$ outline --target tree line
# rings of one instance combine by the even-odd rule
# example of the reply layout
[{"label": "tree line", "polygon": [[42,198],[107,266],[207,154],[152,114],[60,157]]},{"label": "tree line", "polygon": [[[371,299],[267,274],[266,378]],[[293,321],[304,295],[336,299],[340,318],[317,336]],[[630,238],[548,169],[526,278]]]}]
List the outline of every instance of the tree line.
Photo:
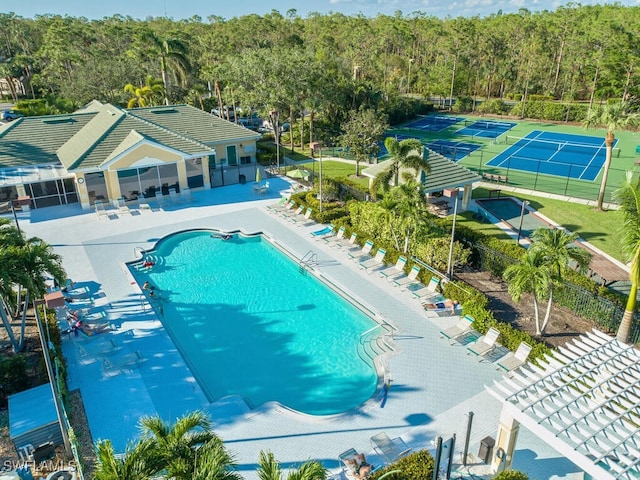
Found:
[{"label": "tree line", "polygon": [[[327,135],[339,135],[330,127],[347,121],[348,112],[364,106],[390,112],[401,96],[496,99],[550,99],[594,105],[612,98],[630,100],[638,96],[640,77],[637,67],[640,60],[640,7],[626,7],[618,4],[581,6],[573,3],[553,11],[531,12],[525,8],[514,14],[495,13],[484,17],[437,18],[421,13],[370,16],[311,13],[304,19],[294,10],[226,19],[213,15],[180,20],[161,17],[140,20],[118,15],[97,20],[49,15],[24,18],[11,13],[0,14],[0,76],[12,86],[20,78],[25,90],[10,88],[13,99],[51,95],[81,105],[93,99],[131,106],[170,103],[189,103],[204,109],[227,105],[258,109],[263,115],[274,109],[293,122],[307,112],[311,130],[328,131]],[[313,126],[315,113],[326,125]]]}]

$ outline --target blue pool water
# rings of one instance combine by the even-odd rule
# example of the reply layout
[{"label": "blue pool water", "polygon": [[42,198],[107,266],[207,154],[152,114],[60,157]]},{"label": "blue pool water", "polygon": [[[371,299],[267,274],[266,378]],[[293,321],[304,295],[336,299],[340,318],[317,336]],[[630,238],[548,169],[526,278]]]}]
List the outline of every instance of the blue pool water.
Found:
[{"label": "blue pool water", "polygon": [[[166,329],[211,402],[229,395],[241,395],[252,408],[276,400],[291,409],[314,415],[325,415],[343,412],[361,405],[375,393],[378,377],[373,362],[364,355],[359,355],[361,335],[377,325],[374,321],[310,274],[302,274],[297,264],[262,237],[234,235],[229,241],[211,237],[211,231],[191,231],[173,235],[161,240],[150,254],[156,263],[148,272],[133,263],[130,268],[140,286],[148,279],[160,293],[162,300],[152,300]],[[381,333],[375,328],[371,335]]]}]

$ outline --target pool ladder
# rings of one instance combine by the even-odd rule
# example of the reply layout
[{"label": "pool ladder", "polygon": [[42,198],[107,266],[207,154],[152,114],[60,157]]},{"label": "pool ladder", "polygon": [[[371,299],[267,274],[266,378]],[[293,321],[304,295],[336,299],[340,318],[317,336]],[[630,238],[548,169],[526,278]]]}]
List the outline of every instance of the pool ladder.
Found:
[{"label": "pool ladder", "polygon": [[302,258],[299,263],[300,274],[306,274],[308,268],[312,268],[318,265],[318,259],[317,255],[313,250],[309,250]]}]

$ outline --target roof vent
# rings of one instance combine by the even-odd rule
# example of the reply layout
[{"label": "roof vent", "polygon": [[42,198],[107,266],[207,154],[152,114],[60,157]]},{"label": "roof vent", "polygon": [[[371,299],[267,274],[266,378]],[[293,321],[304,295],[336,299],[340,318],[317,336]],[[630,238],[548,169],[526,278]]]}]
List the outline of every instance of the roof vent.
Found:
[{"label": "roof vent", "polygon": [[70,123],[74,123],[77,121],[73,118],[68,116],[57,116],[55,117],[44,118],[43,117],[42,122],[46,124],[53,124]]}]

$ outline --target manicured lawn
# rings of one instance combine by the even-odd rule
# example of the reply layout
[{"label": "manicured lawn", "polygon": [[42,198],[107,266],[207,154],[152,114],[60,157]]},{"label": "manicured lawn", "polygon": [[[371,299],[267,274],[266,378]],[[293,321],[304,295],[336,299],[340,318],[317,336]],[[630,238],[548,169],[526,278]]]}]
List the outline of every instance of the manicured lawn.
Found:
[{"label": "manicured lawn", "polygon": [[[532,195],[513,194],[514,197],[531,202],[531,207],[535,209],[556,223],[561,225],[573,232],[577,232],[580,237],[599,249],[617,259],[626,263],[625,257],[620,247],[620,227],[622,220],[620,214],[613,210],[602,212],[590,206],[545,198]],[[485,189],[479,188],[474,190],[474,198],[480,198],[487,197],[489,192]]]}]

